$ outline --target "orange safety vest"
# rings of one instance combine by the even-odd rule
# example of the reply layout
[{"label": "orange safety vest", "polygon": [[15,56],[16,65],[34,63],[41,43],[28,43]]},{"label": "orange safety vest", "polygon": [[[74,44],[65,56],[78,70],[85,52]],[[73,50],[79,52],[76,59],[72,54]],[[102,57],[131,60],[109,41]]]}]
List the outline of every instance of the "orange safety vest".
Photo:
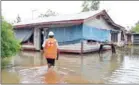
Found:
[{"label": "orange safety vest", "polygon": [[44,57],[54,59],[56,59],[57,55],[57,47],[56,43],[57,43],[56,39],[52,38],[49,38],[46,42],[44,48]]}]

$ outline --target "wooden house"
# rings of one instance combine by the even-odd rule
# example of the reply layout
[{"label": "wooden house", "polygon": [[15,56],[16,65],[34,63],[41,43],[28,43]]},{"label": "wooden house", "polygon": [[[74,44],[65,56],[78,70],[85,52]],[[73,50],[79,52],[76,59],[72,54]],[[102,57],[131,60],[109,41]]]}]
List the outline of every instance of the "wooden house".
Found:
[{"label": "wooden house", "polygon": [[[58,42],[60,46],[59,47],[60,51],[67,52],[83,53],[88,52],[96,51],[99,49],[100,43],[105,42],[112,42],[119,46],[124,45],[125,36],[124,27],[121,26],[115,23],[110,17],[105,10],[98,10],[100,11],[95,11],[83,12],[76,14],[63,15],[53,16],[31,20],[26,21],[18,23],[14,25],[15,34],[16,38],[21,40],[22,47],[25,49],[41,50],[42,48],[42,44],[45,39],[48,38],[48,33],[49,31],[53,31]],[[105,49],[109,49],[109,47],[105,45]]]}]

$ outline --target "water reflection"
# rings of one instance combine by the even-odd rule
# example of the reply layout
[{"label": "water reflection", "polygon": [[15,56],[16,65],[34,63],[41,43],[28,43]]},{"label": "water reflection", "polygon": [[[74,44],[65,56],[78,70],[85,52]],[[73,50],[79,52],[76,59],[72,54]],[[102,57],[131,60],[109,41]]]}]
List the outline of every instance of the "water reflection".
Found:
[{"label": "water reflection", "polygon": [[[17,79],[21,80],[19,81],[15,80],[14,82],[21,83],[34,83],[32,82],[41,83],[57,83],[56,81],[60,82],[60,83],[64,82],[69,83],[139,83],[139,73],[138,75],[139,69],[139,52],[139,46],[135,46],[131,47],[127,47],[116,50],[117,53],[116,54],[112,54],[111,51],[107,51],[102,54],[93,53],[81,55],[75,54],[60,54],[59,60],[56,60],[56,66],[54,71],[51,71],[47,73],[47,68],[46,61],[44,57],[42,57],[42,53],[38,52],[20,52],[13,60],[13,64],[15,65],[14,70],[15,68],[15,74],[18,75]],[[3,76],[1,77],[5,84],[5,82],[11,82],[12,84],[12,81],[9,81],[9,75],[13,74],[8,70],[7,71],[6,69],[7,73],[2,72]],[[52,77],[53,79],[55,75],[55,81],[48,77]],[[10,70],[13,69],[12,67]],[[53,77],[52,76],[50,75],[53,75]],[[20,78],[19,76],[20,74]]]},{"label": "water reflection", "polygon": [[[1,83],[11,84],[9,83],[15,84],[20,82],[20,80],[19,75],[14,71],[16,70],[12,69],[10,70],[6,71],[8,70],[2,70],[1,74],[2,72],[1,79],[2,77]],[[14,77],[14,78],[13,79],[13,77]]]},{"label": "water reflection", "polygon": [[42,53],[38,52],[32,52],[22,51],[15,57],[14,61],[14,65],[18,66],[27,67],[39,66],[47,64],[46,63],[46,62],[44,58],[43,56],[42,58]]},{"label": "water reflection", "polygon": [[118,60],[119,56],[115,54],[111,54],[111,51],[107,51],[109,52],[106,52],[100,55],[99,54],[95,54],[95,56],[90,57],[89,58],[90,54],[86,55],[84,55],[84,65],[82,65],[83,67],[83,72],[82,72],[85,77],[89,80],[93,82],[96,81],[106,82],[108,77],[111,76],[112,72],[119,68],[120,66],[120,62],[122,62],[123,58],[122,60],[121,58],[119,62]]}]

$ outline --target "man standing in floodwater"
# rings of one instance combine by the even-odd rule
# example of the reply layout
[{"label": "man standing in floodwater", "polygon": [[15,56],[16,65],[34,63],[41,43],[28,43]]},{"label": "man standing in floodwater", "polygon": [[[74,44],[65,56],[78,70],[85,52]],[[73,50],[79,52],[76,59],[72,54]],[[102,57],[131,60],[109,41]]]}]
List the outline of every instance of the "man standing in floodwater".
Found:
[{"label": "man standing in floodwater", "polygon": [[44,54],[43,52],[45,58],[46,58],[48,66],[48,69],[52,66],[56,65],[55,64],[55,59],[57,58],[58,50],[58,43],[56,39],[54,38],[54,34],[51,30],[48,35],[49,38],[46,40],[44,42],[42,46],[43,46],[43,50]]}]

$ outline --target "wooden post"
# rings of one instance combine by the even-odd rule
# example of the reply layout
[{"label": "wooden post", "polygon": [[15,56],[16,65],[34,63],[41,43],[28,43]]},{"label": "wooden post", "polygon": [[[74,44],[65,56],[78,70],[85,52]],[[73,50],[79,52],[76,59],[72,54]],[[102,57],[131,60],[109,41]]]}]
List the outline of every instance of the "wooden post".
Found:
[{"label": "wooden post", "polygon": [[100,54],[103,48],[103,44],[101,44],[99,50],[99,54]]},{"label": "wooden post", "polygon": [[80,65],[81,73],[83,72],[83,65],[84,67],[83,60],[83,55],[81,53],[81,65],[80,63],[81,67]]},{"label": "wooden post", "polygon": [[81,42],[81,54],[83,54],[83,39]]},{"label": "wooden post", "polygon": [[122,34],[121,30],[118,34],[118,40],[117,44],[120,48],[121,36],[121,32]]},{"label": "wooden post", "polygon": [[114,44],[111,45],[112,53],[116,53],[116,51],[114,45]]}]

